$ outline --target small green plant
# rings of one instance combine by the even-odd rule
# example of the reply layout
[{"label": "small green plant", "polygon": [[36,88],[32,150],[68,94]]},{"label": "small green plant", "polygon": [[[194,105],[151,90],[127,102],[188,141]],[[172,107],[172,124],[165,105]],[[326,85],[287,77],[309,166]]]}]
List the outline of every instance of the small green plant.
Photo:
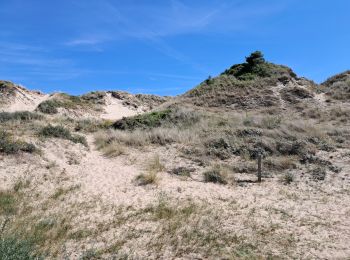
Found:
[{"label": "small green plant", "polygon": [[142,186],[148,185],[151,184],[157,184],[158,180],[158,177],[156,172],[146,172],[148,173],[144,173],[137,176],[135,180],[136,180],[137,185]]},{"label": "small green plant", "polygon": [[222,167],[218,165],[216,165],[211,168],[203,173],[205,182],[210,182],[223,184],[227,184],[227,171]]},{"label": "small green plant", "polygon": [[146,165],[146,169],[150,172],[161,172],[165,170],[165,167],[160,160],[160,159],[159,155],[156,155],[148,161]]},{"label": "small green plant", "polygon": [[87,142],[85,137],[84,136],[76,135],[72,135],[70,131],[62,126],[54,126],[50,124],[50,125],[47,126],[42,128],[39,132],[39,136],[46,137],[51,137],[69,140],[75,143],[80,143],[86,146],[87,146]]},{"label": "small green plant", "polygon": [[102,149],[103,154],[107,157],[116,157],[125,154],[125,149],[120,143],[116,142],[113,142],[109,144]]},{"label": "small green plant", "polygon": [[290,172],[286,172],[286,173],[282,175],[281,179],[282,183],[287,184],[287,185],[292,183],[293,181],[294,183],[295,178],[294,174]]},{"label": "small green plant", "polygon": [[17,208],[16,206],[17,203],[15,195],[9,192],[5,191],[0,191],[0,214],[9,215],[11,215],[15,213]]}]

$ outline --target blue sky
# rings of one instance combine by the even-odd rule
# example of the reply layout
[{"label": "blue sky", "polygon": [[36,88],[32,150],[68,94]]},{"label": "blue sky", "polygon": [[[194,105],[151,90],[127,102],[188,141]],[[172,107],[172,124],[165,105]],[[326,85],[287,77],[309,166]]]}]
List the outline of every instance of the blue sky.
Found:
[{"label": "blue sky", "polygon": [[31,88],[46,92],[59,91],[78,94],[94,90],[121,89],[136,93],[153,93],[163,95],[173,95],[180,94],[195,86],[210,75],[215,76],[233,64],[243,62],[245,57],[252,51],[259,50],[263,51],[267,60],[280,64],[288,65],[301,75],[319,82],[334,74],[350,69],[350,1],[346,0],[323,1],[319,0],[186,0],[49,0],[0,0],[0,79],[7,79]]}]

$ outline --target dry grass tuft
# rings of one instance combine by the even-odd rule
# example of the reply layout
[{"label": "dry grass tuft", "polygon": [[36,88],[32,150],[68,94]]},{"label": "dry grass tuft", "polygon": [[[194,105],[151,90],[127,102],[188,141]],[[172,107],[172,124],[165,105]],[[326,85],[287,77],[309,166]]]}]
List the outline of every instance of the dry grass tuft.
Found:
[{"label": "dry grass tuft", "polygon": [[165,170],[165,167],[163,163],[162,163],[158,154],[156,154],[150,159],[146,163],[146,170],[150,172],[154,172],[156,173],[161,172]]},{"label": "dry grass tuft", "polygon": [[144,173],[137,176],[135,180],[137,184],[137,185],[142,186],[153,184],[157,184],[159,180],[157,173],[158,172],[146,172],[148,173]]}]

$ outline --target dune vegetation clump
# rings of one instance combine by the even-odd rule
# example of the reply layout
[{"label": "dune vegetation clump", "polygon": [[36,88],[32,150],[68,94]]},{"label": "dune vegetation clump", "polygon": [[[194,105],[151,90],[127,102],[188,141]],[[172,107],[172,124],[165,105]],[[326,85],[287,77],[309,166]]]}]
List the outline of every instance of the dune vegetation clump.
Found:
[{"label": "dune vegetation clump", "polygon": [[39,115],[39,114],[27,111],[20,111],[16,112],[0,112],[0,123],[4,123],[5,122],[18,120],[19,121],[24,121],[39,120],[43,118],[43,116]]},{"label": "dune vegetation clump", "polygon": [[33,144],[22,141],[15,138],[10,134],[7,132],[0,130],[0,153],[7,154],[17,154],[21,152],[29,153],[33,153],[38,150],[37,149]]},{"label": "dune vegetation clump", "polygon": [[70,131],[69,129],[65,128],[62,126],[54,126],[50,124],[49,125],[44,127],[39,130],[38,135],[43,137],[50,138],[50,137],[64,139],[69,140],[75,143],[80,143],[86,146],[87,146],[87,142],[85,137],[80,135],[73,135]]}]

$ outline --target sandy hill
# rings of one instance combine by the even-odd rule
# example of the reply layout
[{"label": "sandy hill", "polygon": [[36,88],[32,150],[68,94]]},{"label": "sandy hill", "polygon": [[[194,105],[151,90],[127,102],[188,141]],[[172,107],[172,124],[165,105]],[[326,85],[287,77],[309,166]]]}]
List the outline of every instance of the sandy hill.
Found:
[{"label": "sandy hill", "polygon": [[63,93],[44,94],[37,91],[31,91],[21,86],[15,84],[9,81],[0,81],[0,110],[9,112],[24,111],[35,111],[49,115],[62,115],[71,117],[98,118],[110,119],[110,120],[122,118],[124,116],[130,116],[148,111],[170,99],[168,97],[161,97],[154,95],[139,94],[133,95],[129,93],[121,91],[98,91],[89,93],[79,96],[74,96]]},{"label": "sandy hill", "polygon": [[291,104],[290,108],[292,108],[298,103],[309,103],[315,101],[314,89],[318,86],[313,82],[304,78],[300,78],[288,67],[267,62],[259,51],[248,56],[245,63],[234,65],[217,77],[213,78],[209,78],[201,83],[200,85],[184,94],[183,97],[186,102],[192,103],[197,106],[217,107],[240,110],[267,108],[275,108],[280,109]]},{"label": "sandy hill", "polygon": [[[134,95],[119,91],[92,92],[77,97],[61,93],[47,95],[27,90],[10,82],[0,83],[0,138],[0,259],[258,259],[348,259],[350,255],[350,111],[347,100],[349,72],[336,75],[320,85],[298,76],[288,67],[267,62],[259,51],[246,57],[246,62],[233,66],[217,77],[208,79],[183,95],[172,98],[149,95]],[[257,160],[262,157],[262,182],[257,181]]]},{"label": "sandy hill", "polygon": [[20,110],[33,111],[38,105],[40,103],[45,100],[48,96],[36,91],[30,91],[23,87],[8,81],[0,81],[0,110],[6,111],[10,111],[12,112]]}]

